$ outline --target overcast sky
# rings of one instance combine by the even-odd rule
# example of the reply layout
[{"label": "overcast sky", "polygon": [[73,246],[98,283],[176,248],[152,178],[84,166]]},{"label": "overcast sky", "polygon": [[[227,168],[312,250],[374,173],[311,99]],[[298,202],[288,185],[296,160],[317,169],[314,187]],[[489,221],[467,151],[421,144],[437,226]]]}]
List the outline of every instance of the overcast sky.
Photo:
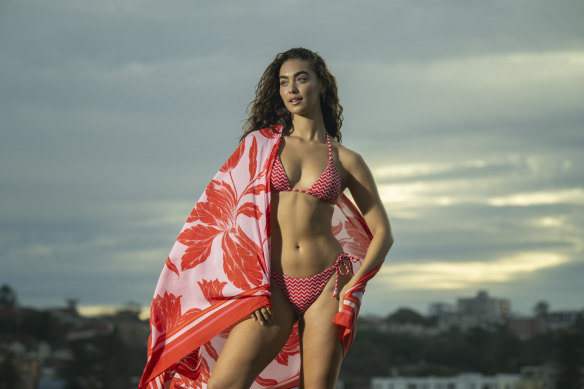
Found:
[{"label": "overcast sky", "polygon": [[61,305],[66,298],[76,298],[85,309],[134,301],[148,306],[166,256],[194,203],[220,166],[236,147],[246,109],[260,75],[276,53],[300,45],[321,53],[336,77],[344,110],[343,143],[363,156],[373,170],[397,239],[380,274],[369,284],[362,312],[383,315],[405,305],[425,313],[431,301],[453,302],[485,288],[491,295],[510,299],[513,311],[528,314],[539,299],[547,300],[553,309],[584,309],[584,152],[584,4],[581,0],[421,1],[195,1],[1,0],[0,7],[0,282],[13,286],[22,304],[42,307]]}]

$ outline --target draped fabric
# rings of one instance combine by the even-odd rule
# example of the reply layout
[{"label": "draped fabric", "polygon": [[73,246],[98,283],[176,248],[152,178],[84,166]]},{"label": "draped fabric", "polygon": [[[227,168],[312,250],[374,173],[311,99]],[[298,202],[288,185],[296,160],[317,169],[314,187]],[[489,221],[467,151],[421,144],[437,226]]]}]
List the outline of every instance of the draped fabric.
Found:
[{"label": "draped fabric", "polygon": [[[206,188],[185,223],[164,265],[152,301],[150,323],[151,332],[148,343],[148,357],[139,388],[157,389],[168,388],[206,388],[206,383],[232,326],[255,310],[270,303],[270,172],[282,135],[282,126],[275,126],[250,133],[223,165]],[[361,214],[346,196],[342,195],[334,208],[332,230],[345,252],[362,259],[353,264],[353,272],[358,270],[369,244],[371,235]],[[291,388],[298,385],[300,358],[298,329],[295,325],[289,339],[279,354],[256,379],[252,388]],[[343,347],[346,353],[354,338],[360,304],[366,283],[380,268],[376,268],[366,275],[343,296],[343,307],[334,318]]]}]

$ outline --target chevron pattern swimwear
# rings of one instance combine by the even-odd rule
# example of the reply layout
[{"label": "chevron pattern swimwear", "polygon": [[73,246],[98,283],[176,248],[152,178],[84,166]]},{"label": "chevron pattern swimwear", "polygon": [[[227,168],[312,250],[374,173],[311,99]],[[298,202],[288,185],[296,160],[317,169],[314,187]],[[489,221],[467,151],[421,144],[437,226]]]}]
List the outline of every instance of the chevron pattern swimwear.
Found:
[{"label": "chevron pattern swimwear", "polygon": [[[337,296],[338,276],[352,273],[352,265],[343,262],[344,258],[354,262],[360,259],[342,252],[332,266],[313,276],[306,278],[293,278],[272,270],[271,277],[281,289],[290,302],[298,316],[302,315],[318,297],[332,275],[337,273],[333,298]],[[279,155],[277,153],[271,172],[270,180],[272,191],[294,191],[308,194],[328,203],[335,204],[340,196],[342,187],[339,174],[334,163],[330,138],[327,132],[326,136],[328,148],[328,162],[326,168],[308,190],[304,190],[292,188]]]},{"label": "chevron pattern swimwear", "polygon": [[279,155],[276,156],[271,173],[270,182],[271,180],[271,186],[274,191],[292,191],[304,193],[311,195],[319,199],[332,204],[336,203],[341,193],[341,179],[334,163],[330,139],[328,133],[326,134],[327,140],[329,157],[327,166],[323,172],[308,190],[296,189],[291,187],[288,177],[283,166]]},{"label": "chevron pattern swimwear", "polygon": [[339,275],[346,275],[353,274],[351,263],[359,261],[359,258],[342,252],[332,266],[317,274],[306,278],[294,278],[272,270],[271,275],[272,280],[276,283],[290,302],[294,310],[298,316],[302,316],[310,306],[314,303],[321,293],[331,276],[336,272],[336,278],[332,298],[338,297],[338,279]]}]

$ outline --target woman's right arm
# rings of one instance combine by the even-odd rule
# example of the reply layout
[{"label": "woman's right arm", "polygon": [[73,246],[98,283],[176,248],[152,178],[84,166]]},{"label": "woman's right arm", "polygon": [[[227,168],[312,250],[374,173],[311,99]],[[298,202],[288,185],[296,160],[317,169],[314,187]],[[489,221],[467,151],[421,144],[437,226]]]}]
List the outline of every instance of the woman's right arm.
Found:
[{"label": "woman's right arm", "polygon": [[[344,148],[340,152],[340,158],[342,165],[346,172],[346,184],[357,206],[363,215],[366,223],[372,234],[372,238],[362,264],[359,269],[345,286],[341,292],[341,296],[355,284],[361,278],[370,271],[384,262],[386,256],[394,241],[393,235],[389,219],[384,207],[372,174],[369,168],[361,156],[357,153]],[[342,298],[340,302],[342,305]]]}]

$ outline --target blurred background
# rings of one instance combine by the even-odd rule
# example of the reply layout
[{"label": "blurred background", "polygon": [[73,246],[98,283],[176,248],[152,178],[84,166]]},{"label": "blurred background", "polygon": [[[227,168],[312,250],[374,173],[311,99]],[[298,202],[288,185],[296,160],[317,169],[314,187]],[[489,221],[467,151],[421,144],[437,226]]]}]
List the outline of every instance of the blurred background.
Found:
[{"label": "blurred background", "polygon": [[[452,376],[471,371],[492,376],[497,373],[544,377],[563,389],[561,355],[568,354],[576,372],[584,363],[584,344],[582,340],[584,201],[584,3],[578,0],[422,1],[199,1],[3,0],[0,4],[0,294],[2,324],[0,334],[0,377],[33,376],[24,387],[132,387],[143,366],[149,304],[163,263],[186,218],[207,183],[237,145],[247,105],[262,72],[277,53],[299,45],[321,53],[337,80],[344,113],[343,144],[361,154],[372,169],[392,224],[396,240],[379,275],[369,284],[362,309],[361,333],[340,374],[346,387],[390,388],[391,381],[371,382],[371,376]],[[122,372],[117,362],[94,364],[115,354],[128,364]],[[480,347],[501,343],[517,352]],[[458,362],[488,358],[493,361],[475,365]],[[457,357],[444,357],[459,342]],[[117,376],[124,377],[115,382],[93,377]],[[573,355],[560,345],[574,346]],[[466,375],[459,380],[484,379]]]}]

